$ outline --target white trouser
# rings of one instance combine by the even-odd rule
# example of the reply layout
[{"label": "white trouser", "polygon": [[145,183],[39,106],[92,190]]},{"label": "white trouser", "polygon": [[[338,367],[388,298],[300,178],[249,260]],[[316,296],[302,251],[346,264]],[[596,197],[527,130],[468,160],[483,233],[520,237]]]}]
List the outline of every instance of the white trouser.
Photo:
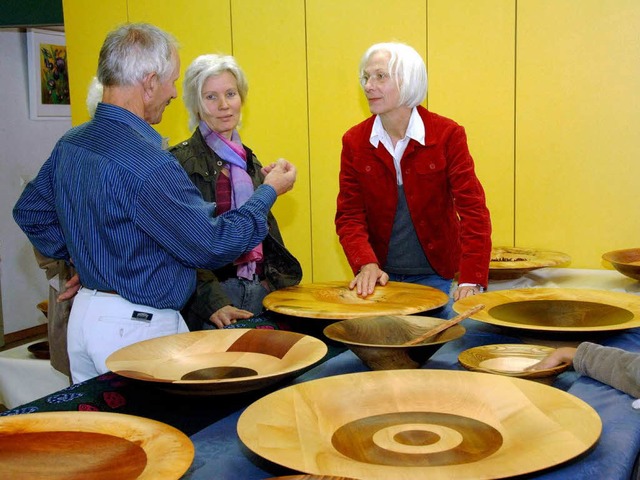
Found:
[{"label": "white trouser", "polygon": [[110,354],[126,346],[148,339],[189,331],[179,311],[168,309],[157,309],[142,305],[133,304],[118,295],[82,288],[75,297],[68,324],[67,339],[72,381],[78,383],[107,372],[105,361]]}]

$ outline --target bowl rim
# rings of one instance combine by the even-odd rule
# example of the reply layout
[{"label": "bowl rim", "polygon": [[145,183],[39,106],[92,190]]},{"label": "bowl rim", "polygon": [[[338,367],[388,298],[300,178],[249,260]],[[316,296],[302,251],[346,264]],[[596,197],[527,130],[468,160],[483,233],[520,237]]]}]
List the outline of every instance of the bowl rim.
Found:
[{"label": "bowl rim", "polygon": [[397,344],[379,344],[356,342],[330,335],[334,332],[330,331],[336,329],[340,324],[351,323],[360,323],[384,317],[390,317],[405,320],[404,317],[419,318],[428,318],[438,320],[442,322],[446,322],[446,320],[435,317],[424,317],[408,315],[399,315],[387,316],[382,315],[376,316],[347,319],[330,324],[323,329],[323,334],[332,340],[340,342],[344,344],[361,347],[380,348],[398,349],[433,346],[443,344],[461,337],[466,333],[465,327],[459,324],[454,325],[435,335],[441,335],[447,332],[456,334],[451,338],[443,338],[436,341],[427,343],[423,342],[416,344],[409,345]]}]

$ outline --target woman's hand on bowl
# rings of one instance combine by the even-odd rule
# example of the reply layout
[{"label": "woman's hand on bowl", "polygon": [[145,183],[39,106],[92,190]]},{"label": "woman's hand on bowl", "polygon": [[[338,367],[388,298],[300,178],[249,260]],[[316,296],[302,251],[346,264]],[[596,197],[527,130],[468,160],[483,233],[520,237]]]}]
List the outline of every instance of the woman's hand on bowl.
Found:
[{"label": "woman's hand on bowl", "polygon": [[562,364],[572,364],[575,354],[577,349],[572,347],[562,347],[555,350],[542,360],[526,369],[528,371],[551,369]]}]

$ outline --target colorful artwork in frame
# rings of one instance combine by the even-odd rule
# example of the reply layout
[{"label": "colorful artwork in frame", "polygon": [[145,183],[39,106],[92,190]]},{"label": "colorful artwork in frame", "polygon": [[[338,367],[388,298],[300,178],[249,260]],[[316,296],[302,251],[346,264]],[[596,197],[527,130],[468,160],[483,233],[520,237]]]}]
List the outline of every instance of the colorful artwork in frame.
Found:
[{"label": "colorful artwork in frame", "polygon": [[64,119],[70,117],[70,95],[68,71],[66,42],[64,33],[59,31],[38,29],[27,29],[27,51],[29,75],[29,106],[30,118],[36,120],[47,120]]}]

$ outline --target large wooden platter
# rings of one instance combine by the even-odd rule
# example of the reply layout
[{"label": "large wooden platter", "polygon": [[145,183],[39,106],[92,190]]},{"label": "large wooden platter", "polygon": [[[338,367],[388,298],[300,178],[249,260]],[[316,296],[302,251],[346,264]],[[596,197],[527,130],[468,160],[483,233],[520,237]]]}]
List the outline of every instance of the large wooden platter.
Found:
[{"label": "large wooden platter", "polygon": [[602,426],[597,413],[585,402],[561,390],[524,379],[473,372],[419,369],[414,370],[376,371],[334,376],[295,385],[265,396],[248,407],[239,418],[237,429],[241,441],[253,452],[275,463],[309,474],[388,480],[428,479],[435,480],[502,478],[526,474],[561,464],[588,450],[599,438]]},{"label": "large wooden platter", "polygon": [[552,368],[539,370],[527,370],[527,368],[539,362],[555,350],[551,347],[539,345],[521,344],[495,344],[475,347],[462,351],[457,359],[466,368],[470,370],[524,378],[541,378],[556,375],[568,369],[570,365],[565,363]]},{"label": "large wooden platter", "polygon": [[173,393],[191,395],[222,395],[239,393],[264,388],[293,375],[321,360],[327,352],[327,345],[317,338],[289,331],[258,329],[226,329],[191,332],[166,336],[139,342],[114,352],[106,360],[107,368],[120,375],[146,382]]},{"label": "large wooden platter", "polygon": [[454,303],[453,307],[456,312],[462,312],[478,304],[484,304],[485,308],[471,316],[472,319],[495,325],[529,330],[563,332],[601,332],[628,329],[640,326],[640,297],[633,294],[603,290],[550,288],[526,288],[522,289],[501,290],[468,297]]},{"label": "large wooden platter", "polygon": [[546,267],[554,267],[569,264],[571,260],[570,256],[561,252],[528,248],[508,247],[494,247],[492,250],[489,273],[489,278],[493,280],[504,280],[517,278],[535,269]]},{"label": "large wooden platter", "polygon": [[448,301],[448,296],[438,289],[415,284],[400,282],[389,282],[384,286],[377,286],[373,294],[364,298],[357,295],[356,291],[348,289],[348,282],[335,281],[330,282],[302,284],[278,290],[267,295],[263,301],[263,305],[268,309],[283,314],[293,316],[320,319],[343,319],[379,315],[407,315],[431,310],[445,305]]},{"label": "large wooden platter", "polygon": [[189,467],[194,457],[194,447],[189,438],[177,429],[159,422],[136,416],[102,412],[44,412],[0,417],[0,470],[2,478],[17,480],[78,480],[82,479],[103,480],[136,480],[179,479]]}]

